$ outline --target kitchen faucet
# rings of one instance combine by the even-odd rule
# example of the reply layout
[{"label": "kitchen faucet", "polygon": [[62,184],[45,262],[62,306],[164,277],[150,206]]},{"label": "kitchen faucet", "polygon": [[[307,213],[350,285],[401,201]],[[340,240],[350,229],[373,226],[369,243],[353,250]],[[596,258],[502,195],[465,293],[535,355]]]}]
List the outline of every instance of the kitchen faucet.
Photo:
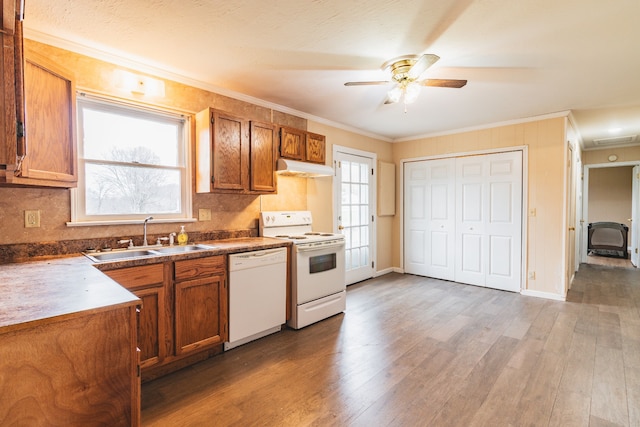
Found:
[{"label": "kitchen faucet", "polygon": [[152,218],[154,217],[150,216],[144,219],[144,226],[143,224],[144,229],[143,242],[143,246],[148,246],[147,237],[147,223],[148,221],[154,219]]}]

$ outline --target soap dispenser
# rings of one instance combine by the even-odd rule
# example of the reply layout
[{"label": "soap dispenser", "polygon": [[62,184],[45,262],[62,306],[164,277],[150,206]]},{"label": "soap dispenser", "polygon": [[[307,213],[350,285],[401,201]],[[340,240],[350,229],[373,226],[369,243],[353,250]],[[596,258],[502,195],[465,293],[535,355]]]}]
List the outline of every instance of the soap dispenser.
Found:
[{"label": "soap dispenser", "polygon": [[177,236],[177,241],[179,245],[186,245],[188,241],[188,235],[185,230],[184,227],[186,226],[182,225],[181,228],[181,229]]}]

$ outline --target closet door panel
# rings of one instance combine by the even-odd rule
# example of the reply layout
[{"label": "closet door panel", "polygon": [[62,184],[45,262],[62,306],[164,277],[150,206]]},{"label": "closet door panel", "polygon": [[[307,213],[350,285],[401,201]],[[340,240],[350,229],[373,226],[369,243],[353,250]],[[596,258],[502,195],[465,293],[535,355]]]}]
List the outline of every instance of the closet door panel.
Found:
[{"label": "closet door panel", "polygon": [[487,242],[485,238],[485,223],[488,210],[486,200],[486,164],[484,156],[472,156],[456,159],[456,203],[455,248],[456,254],[455,281],[480,286],[485,286]]},{"label": "closet door panel", "polygon": [[520,291],[521,284],[522,244],[522,153],[518,151],[487,155],[488,169],[487,183],[489,190],[489,212],[486,227],[486,234],[489,242],[488,255],[488,266],[486,278],[486,286],[498,289],[513,291]]},{"label": "closet door panel", "polygon": [[455,159],[441,159],[443,160],[422,161],[405,164],[405,194],[409,196],[405,202],[405,272],[447,280],[453,280],[455,259],[454,244],[455,210],[454,185]]}]

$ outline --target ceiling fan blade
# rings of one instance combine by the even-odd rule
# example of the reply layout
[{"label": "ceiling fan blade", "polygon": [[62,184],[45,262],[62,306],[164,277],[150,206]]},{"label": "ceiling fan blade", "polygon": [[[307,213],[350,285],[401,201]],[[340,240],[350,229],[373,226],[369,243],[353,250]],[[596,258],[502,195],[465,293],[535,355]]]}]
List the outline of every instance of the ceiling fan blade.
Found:
[{"label": "ceiling fan blade", "polygon": [[424,72],[436,62],[441,58],[437,55],[431,54],[423,54],[417,61],[408,71],[408,77],[413,80],[417,80]]},{"label": "ceiling fan blade", "polygon": [[385,105],[397,103],[399,101],[394,101],[392,100],[388,97],[387,96],[384,102]]},{"label": "ceiling fan blade", "polygon": [[424,86],[436,87],[457,88],[462,88],[467,84],[467,80],[443,79],[428,79],[418,82]]},{"label": "ceiling fan blade", "polygon": [[368,81],[366,82],[347,82],[343,84],[346,86],[352,86],[371,85],[385,85],[390,83],[390,81]]}]

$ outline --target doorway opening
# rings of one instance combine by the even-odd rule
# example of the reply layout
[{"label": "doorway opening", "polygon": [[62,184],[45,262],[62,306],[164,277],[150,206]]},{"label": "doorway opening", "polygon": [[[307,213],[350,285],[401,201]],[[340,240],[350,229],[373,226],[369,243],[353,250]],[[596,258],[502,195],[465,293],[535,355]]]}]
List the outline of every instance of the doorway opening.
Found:
[{"label": "doorway opening", "polygon": [[[622,162],[617,164],[597,164],[584,166],[583,213],[581,236],[581,263],[595,264],[626,268],[638,267],[639,255],[638,245],[640,240],[640,192],[640,162]],[[627,241],[627,246],[629,257],[625,259],[617,253],[608,253],[604,251],[589,250],[589,224],[605,222],[620,224],[628,228]]]}]

